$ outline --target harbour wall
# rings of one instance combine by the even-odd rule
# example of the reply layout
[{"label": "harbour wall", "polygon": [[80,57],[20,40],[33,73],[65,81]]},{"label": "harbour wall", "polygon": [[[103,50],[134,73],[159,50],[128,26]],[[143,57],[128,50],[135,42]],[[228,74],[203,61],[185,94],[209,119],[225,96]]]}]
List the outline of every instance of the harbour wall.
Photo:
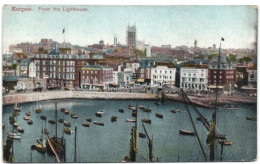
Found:
[{"label": "harbour wall", "polygon": [[51,91],[47,92],[42,92],[24,93],[12,94],[3,96],[2,100],[2,104],[5,105],[19,103],[29,102],[33,102],[45,100],[57,99],[76,98],[97,99],[143,99],[141,100],[150,99],[156,99],[156,94],[138,93],[117,92],[96,92],[76,91]]},{"label": "harbour wall", "polygon": [[[151,100],[156,99],[157,94],[145,93],[140,93],[118,92],[106,92],[72,91],[48,91],[46,92],[37,92],[25,93],[9,94],[2,97],[2,104],[5,105],[18,103],[33,102],[46,100],[57,99],[75,98],[96,99],[119,99],[117,100],[124,99],[130,99]],[[228,97],[221,97],[220,95],[218,102],[222,104],[239,103],[243,103],[256,104],[256,98],[250,97],[249,98],[232,96]],[[205,107],[209,107],[209,101],[211,105],[215,103],[215,97],[206,97],[208,96],[201,97],[193,96],[189,96],[193,103],[199,106]],[[167,94],[167,99],[170,100],[174,101],[183,102],[183,99],[176,94]]]}]

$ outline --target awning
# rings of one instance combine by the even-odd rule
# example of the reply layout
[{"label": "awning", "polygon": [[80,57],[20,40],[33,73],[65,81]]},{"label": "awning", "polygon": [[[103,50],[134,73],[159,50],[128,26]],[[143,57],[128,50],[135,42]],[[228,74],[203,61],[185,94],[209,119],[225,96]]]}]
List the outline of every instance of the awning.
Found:
[{"label": "awning", "polygon": [[[216,89],[217,88],[216,85],[209,85],[208,88],[211,89]],[[223,89],[225,87],[223,86],[218,86],[219,89]]]},{"label": "awning", "polygon": [[110,85],[116,86],[116,84],[114,83],[110,83]]},{"label": "awning", "polygon": [[137,82],[144,82],[144,79],[138,79]]},{"label": "awning", "polygon": [[134,82],[130,82],[130,84],[134,84]]}]

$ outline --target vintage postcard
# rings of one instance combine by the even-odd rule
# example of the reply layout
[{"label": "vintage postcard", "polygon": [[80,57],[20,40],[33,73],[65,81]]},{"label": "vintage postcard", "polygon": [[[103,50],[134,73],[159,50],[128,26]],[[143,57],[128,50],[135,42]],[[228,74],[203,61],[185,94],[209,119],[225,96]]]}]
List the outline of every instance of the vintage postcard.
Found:
[{"label": "vintage postcard", "polygon": [[3,5],[2,28],[2,144],[3,162],[21,162],[25,163],[62,162],[77,163],[84,162],[187,162],[252,161],[256,160],[257,144],[257,38],[258,7],[254,6],[155,6],[144,5],[140,6],[123,5],[119,6],[93,5],[11,5]]}]

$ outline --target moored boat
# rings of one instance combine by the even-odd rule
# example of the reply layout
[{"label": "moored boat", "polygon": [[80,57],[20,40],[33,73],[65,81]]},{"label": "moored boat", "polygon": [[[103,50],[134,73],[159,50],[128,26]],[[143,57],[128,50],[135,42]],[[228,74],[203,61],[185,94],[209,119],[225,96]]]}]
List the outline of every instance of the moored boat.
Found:
[{"label": "moored boat", "polygon": [[22,119],[26,120],[30,120],[30,117],[24,116],[24,118]]},{"label": "moored boat", "polygon": [[155,105],[160,105],[159,102],[154,102]]},{"label": "moored boat", "polygon": [[111,118],[111,122],[117,121],[117,116],[112,116]]},{"label": "moored boat", "polygon": [[240,109],[232,104],[228,105],[225,105],[225,108],[229,110],[236,110]]},{"label": "moored boat", "polygon": [[219,143],[225,145],[232,145],[232,142],[231,141],[219,140],[218,141]]},{"label": "moored boat", "polygon": [[254,118],[246,117],[246,120],[256,121],[258,119]]},{"label": "moored boat", "polygon": [[139,137],[142,138],[146,138],[146,135],[143,133],[139,132]]},{"label": "moored boat", "polygon": [[226,138],[226,135],[220,134],[215,134],[215,137],[213,138],[224,139]]},{"label": "moored boat", "polygon": [[130,119],[126,119],[126,122],[136,122],[136,120]]},{"label": "moored boat", "polygon": [[99,114],[103,115],[105,113],[102,109],[101,111],[97,112]]},{"label": "moored boat", "polygon": [[172,113],[176,113],[176,110],[171,110]]},{"label": "moored boat", "polygon": [[95,117],[102,117],[102,114],[98,113],[94,114],[97,116]]},{"label": "moored boat", "polygon": [[132,106],[130,107],[129,108],[129,109],[134,110],[136,110],[136,108]]},{"label": "moored boat", "polygon": [[17,107],[16,106],[14,110],[19,112],[20,110],[21,112],[21,108]]},{"label": "moored boat", "polygon": [[60,108],[60,111],[63,112],[67,109],[64,108]]},{"label": "moored boat", "polygon": [[64,121],[64,126],[71,127],[71,123],[66,121]]},{"label": "moored boat", "polygon": [[146,123],[151,124],[151,120],[149,119],[141,119],[141,121]]},{"label": "moored boat", "polygon": [[25,130],[20,127],[17,127],[17,131],[21,133],[25,132],[23,131]]},{"label": "moored boat", "polygon": [[27,122],[29,125],[33,124],[33,121],[31,120],[27,120]]},{"label": "moored boat", "polygon": [[91,122],[92,120],[92,119],[88,117],[86,120],[86,121]]},{"label": "moored boat", "polygon": [[144,109],[144,106],[142,105],[139,106],[140,109]]},{"label": "moored boat", "polygon": [[37,108],[36,111],[36,113],[41,113],[42,111],[42,109],[41,108]]},{"label": "moored boat", "polygon": [[163,115],[159,113],[155,113],[155,116],[159,118],[163,118]]},{"label": "moored boat", "polygon": [[13,139],[20,139],[21,137],[21,135],[15,132],[10,132],[12,131],[8,132],[8,133],[7,137]]},{"label": "moored boat", "polygon": [[196,134],[192,131],[183,130],[179,130],[180,134],[187,135],[194,135]]},{"label": "moored boat", "polygon": [[42,153],[44,153],[48,150],[47,149],[45,145],[42,144],[44,143],[39,143],[35,145],[35,149],[39,152]]},{"label": "moored boat", "polygon": [[104,126],[104,123],[98,122],[99,121],[94,121],[94,124],[102,126]]},{"label": "moored boat", "polygon": [[146,112],[151,113],[152,110],[148,108],[144,108],[143,111]]},{"label": "moored boat", "polygon": [[64,127],[64,132],[68,134],[71,134],[72,132],[70,128],[66,127]]},{"label": "moored boat", "polygon": [[177,110],[177,112],[181,113],[181,110]]},{"label": "moored boat", "polygon": [[136,111],[133,110],[132,112],[132,116],[135,117],[136,117]]},{"label": "moored boat", "polygon": [[13,124],[14,127],[18,127],[20,125],[16,122],[14,123]]},{"label": "moored boat", "polygon": [[124,109],[120,109],[118,110],[120,113],[124,113]]},{"label": "moored boat", "polygon": [[26,112],[27,117],[28,116],[31,116],[31,112]]},{"label": "moored boat", "polygon": [[72,118],[78,118],[77,114],[73,113],[71,115]]},{"label": "moored boat", "polygon": [[67,109],[65,109],[64,113],[67,114],[69,114],[69,110]]},{"label": "moored boat", "polygon": [[89,127],[89,123],[82,123],[82,126]]},{"label": "moored boat", "polygon": [[57,123],[53,120],[48,120],[48,123],[52,124],[56,124]]},{"label": "moored boat", "polygon": [[58,122],[60,123],[64,123],[64,119],[59,119]]},{"label": "moored boat", "polygon": [[42,120],[46,120],[46,116],[40,116],[41,121]]},{"label": "moored boat", "polygon": [[13,114],[13,116],[19,116],[19,112],[18,111],[14,111]]}]

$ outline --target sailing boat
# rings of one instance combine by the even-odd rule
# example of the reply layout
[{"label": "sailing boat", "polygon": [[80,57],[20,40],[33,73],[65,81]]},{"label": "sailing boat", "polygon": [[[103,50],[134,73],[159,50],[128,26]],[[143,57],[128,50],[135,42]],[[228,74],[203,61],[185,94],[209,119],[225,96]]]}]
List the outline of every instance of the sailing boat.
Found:
[{"label": "sailing boat", "polygon": [[124,162],[135,162],[136,160],[137,148],[138,150],[137,145],[138,147],[137,141],[138,137],[137,133],[138,135],[137,130],[137,110],[138,112],[137,103],[136,106],[136,111],[135,118],[136,122],[135,120],[135,125],[132,127],[131,132],[130,147],[130,155],[128,158],[126,155],[123,161]]},{"label": "sailing boat", "polygon": [[21,112],[21,108],[18,107],[18,103],[16,102],[14,110],[19,112],[20,110]]},{"label": "sailing boat", "polygon": [[42,135],[40,139],[37,139],[37,144],[35,144],[36,150],[42,153],[45,153],[47,149],[46,146],[43,133],[44,133],[43,128],[43,120],[42,123],[42,130],[41,131]]},{"label": "sailing boat", "polygon": [[41,113],[42,112],[42,108],[39,107],[39,93],[38,95],[38,99],[37,104],[36,113]]},{"label": "sailing boat", "polygon": [[157,160],[155,157],[154,159],[153,152],[153,139],[150,138],[145,127],[143,121],[142,124],[143,128],[148,140],[149,155],[149,160],[145,161],[148,162],[158,162],[158,157]]},{"label": "sailing boat", "polygon": [[[51,155],[55,155],[57,159],[58,162],[60,162],[59,155],[65,154],[64,153],[64,138],[59,138],[57,135],[57,124],[55,124],[56,128],[56,132],[54,137],[51,138],[50,139],[46,133],[46,137],[47,141],[46,140],[47,153]],[[57,122],[57,102],[55,102],[55,117],[56,121],[54,122]]]}]

